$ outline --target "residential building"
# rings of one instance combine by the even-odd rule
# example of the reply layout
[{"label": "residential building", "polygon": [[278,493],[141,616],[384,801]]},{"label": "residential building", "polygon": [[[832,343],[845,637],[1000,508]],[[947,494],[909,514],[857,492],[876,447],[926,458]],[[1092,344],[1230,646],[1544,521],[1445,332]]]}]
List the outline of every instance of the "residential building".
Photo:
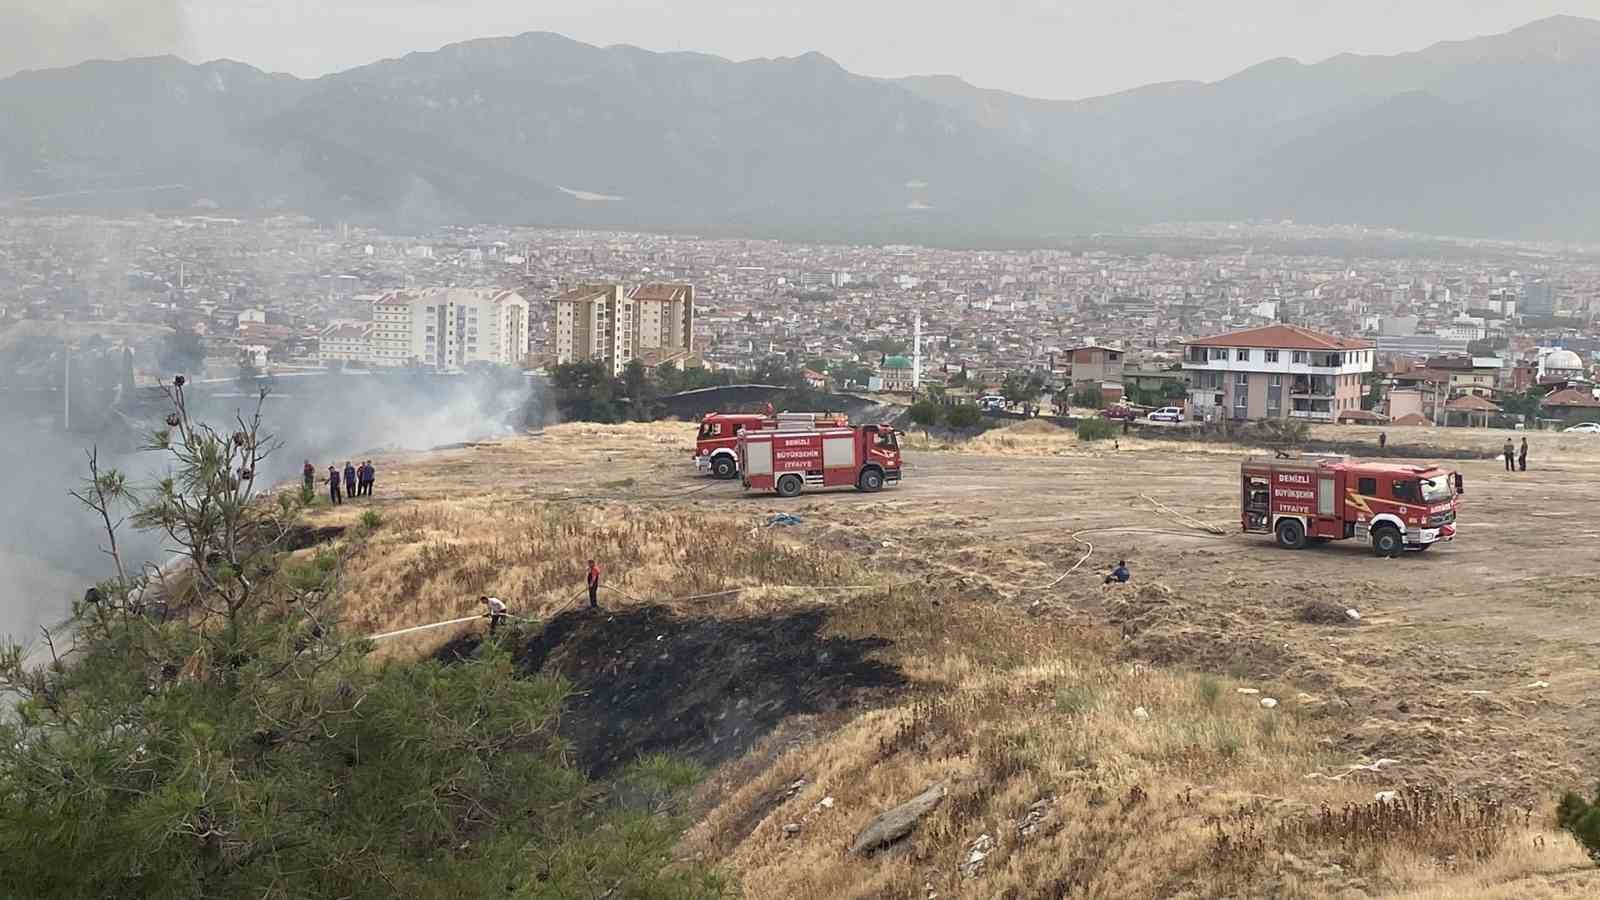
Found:
[{"label": "residential building", "polygon": [[1568,388],[1551,394],[1542,399],[1541,406],[1546,417],[1569,423],[1589,421],[1600,421],[1600,399],[1596,399],[1592,391],[1575,388]]},{"label": "residential building", "polygon": [[636,288],[628,294],[632,305],[634,351],[654,350],[665,351],[669,354],[693,352],[695,288],[687,284],[646,283]]},{"label": "residential building", "polygon": [[399,291],[384,295],[373,304],[371,360],[374,364],[393,366],[414,364],[445,369],[459,368],[476,362],[510,366],[520,365],[528,350],[528,303],[516,292],[494,289],[432,288],[415,293]]},{"label": "residential building", "polygon": [[613,376],[619,376],[634,357],[635,330],[633,305],[620,284],[582,285],[555,297],[551,348],[557,365],[594,361],[605,364]]},{"label": "residential building", "polygon": [[626,293],[621,284],[580,285],[555,297],[550,349],[557,364],[591,361],[603,362],[614,375],[619,375],[635,359],[652,369],[663,365],[680,367],[700,361],[694,354],[695,286],[677,283],[645,283]]},{"label": "residential building", "polygon": [[371,338],[373,331],[372,325],[344,324],[328,325],[320,334],[318,348],[318,361],[325,364],[331,362],[366,364],[371,355]]},{"label": "residential building", "polygon": [[1374,347],[1370,342],[1341,338],[1297,326],[1277,324],[1200,339],[1186,344],[1183,365],[1189,384],[1189,402],[1191,417],[1208,420],[1298,419],[1333,423],[1341,411],[1360,408],[1364,378],[1373,371]]},{"label": "residential building", "polygon": [[1453,397],[1468,395],[1486,398],[1492,397],[1499,387],[1498,383],[1503,369],[1503,362],[1497,357],[1475,357],[1451,355],[1431,358],[1426,362],[1426,368],[1447,376],[1449,395]]},{"label": "residential building", "polygon": [[1119,348],[1091,344],[1063,351],[1070,367],[1069,381],[1074,385],[1110,383],[1122,385],[1124,374],[1124,352]]}]

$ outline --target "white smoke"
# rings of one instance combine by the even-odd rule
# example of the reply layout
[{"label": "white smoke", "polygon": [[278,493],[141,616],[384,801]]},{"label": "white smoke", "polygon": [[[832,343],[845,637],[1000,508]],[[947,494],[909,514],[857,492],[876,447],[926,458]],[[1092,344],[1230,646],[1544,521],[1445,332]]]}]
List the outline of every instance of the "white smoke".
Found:
[{"label": "white smoke", "polygon": [[[386,451],[421,450],[509,434],[544,420],[535,384],[519,374],[486,372],[455,377],[394,373],[278,379],[263,407],[263,430],[282,445],[260,468],[262,486],[298,482],[304,460],[312,461],[321,475],[330,466],[374,458],[382,485]],[[100,521],[68,495],[86,475],[85,446],[94,438],[58,432],[51,420],[29,422],[0,416],[0,494],[11,508],[27,512],[0,520],[0,635],[26,642],[38,637],[38,626],[58,623],[67,613],[71,599],[111,573],[111,562],[98,548],[105,543]],[[193,416],[229,431],[236,416],[252,414],[256,396],[230,384],[198,388],[190,398]],[[102,449],[101,466],[119,468],[142,487],[165,473],[171,460],[156,452],[126,452],[114,456]],[[130,564],[167,559],[173,551],[154,536],[125,529],[119,535],[119,547]],[[154,431],[165,409],[146,408],[148,430]]]},{"label": "white smoke", "polygon": [[0,78],[23,70],[68,66],[92,59],[114,59],[188,53],[191,41],[183,4],[178,0],[0,0]]}]

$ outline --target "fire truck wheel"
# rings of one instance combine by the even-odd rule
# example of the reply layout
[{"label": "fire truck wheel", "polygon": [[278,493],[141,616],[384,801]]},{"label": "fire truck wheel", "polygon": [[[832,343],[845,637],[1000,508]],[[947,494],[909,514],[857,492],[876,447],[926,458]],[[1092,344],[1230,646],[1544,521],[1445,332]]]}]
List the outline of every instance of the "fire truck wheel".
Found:
[{"label": "fire truck wheel", "polygon": [[1284,548],[1297,550],[1306,547],[1306,534],[1304,525],[1297,519],[1282,519],[1277,526],[1276,532],[1278,543]]},{"label": "fire truck wheel", "polygon": [[1381,557],[1398,557],[1404,550],[1404,539],[1400,532],[1392,527],[1383,527],[1374,530],[1372,539],[1375,552]]},{"label": "fire truck wheel", "polygon": [[781,497],[790,498],[796,497],[801,493],[803,485],[802,479],[796,475],[785,475],[779,479],[776,486],[777,492]]},{"label": "fire truck wheel", "polygon": [[858,486],[863,492],[878,492],[883,488],[884,482],[883,474],[876,469],[867,469],[860,476]]},{"label": "fire truck wheel", "polygon": [[734,462],[730,457],[724,456],[713,458],[711,466],[714,477],[718,479],[730,479],[736,475],[736,466]]}]

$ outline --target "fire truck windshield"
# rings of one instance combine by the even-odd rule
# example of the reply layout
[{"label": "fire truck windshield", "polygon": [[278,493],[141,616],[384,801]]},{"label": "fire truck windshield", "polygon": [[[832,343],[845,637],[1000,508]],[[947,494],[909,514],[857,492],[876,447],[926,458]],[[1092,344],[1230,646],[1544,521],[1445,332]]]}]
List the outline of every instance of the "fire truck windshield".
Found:
[{"label": "fire truck windshield", "polygon": [[708,423],[703,424],[700,430],[699,438],[704,439],[716,436],[719,428],[718,423]]},{"label": "fire truck windshield", "polygon": [[1449,475],[1444,475],[1431,479],[1425,478],[1421,480],[1423,502],[1430,504],[1447,502],[1454,496],[1452,480]]}]

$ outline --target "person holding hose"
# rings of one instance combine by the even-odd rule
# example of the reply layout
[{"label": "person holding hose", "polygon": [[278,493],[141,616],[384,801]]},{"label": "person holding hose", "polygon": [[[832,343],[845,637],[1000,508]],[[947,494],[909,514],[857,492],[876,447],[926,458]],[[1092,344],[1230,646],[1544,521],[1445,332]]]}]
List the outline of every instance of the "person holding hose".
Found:
[{"label": "person holding hose", "polygon": [[589,609],[598,610],[597,596],[601,581],[601,571],[595,560],[591,559],[588,563],[586,575],[586,580],[589,598]]},{"label": "person holding hose", "polygon": [[490,619],[490,636],[494,635],[507,614],[507,605],[497,597],[480,596],[480,600],[487,608],[486,616]]}]

